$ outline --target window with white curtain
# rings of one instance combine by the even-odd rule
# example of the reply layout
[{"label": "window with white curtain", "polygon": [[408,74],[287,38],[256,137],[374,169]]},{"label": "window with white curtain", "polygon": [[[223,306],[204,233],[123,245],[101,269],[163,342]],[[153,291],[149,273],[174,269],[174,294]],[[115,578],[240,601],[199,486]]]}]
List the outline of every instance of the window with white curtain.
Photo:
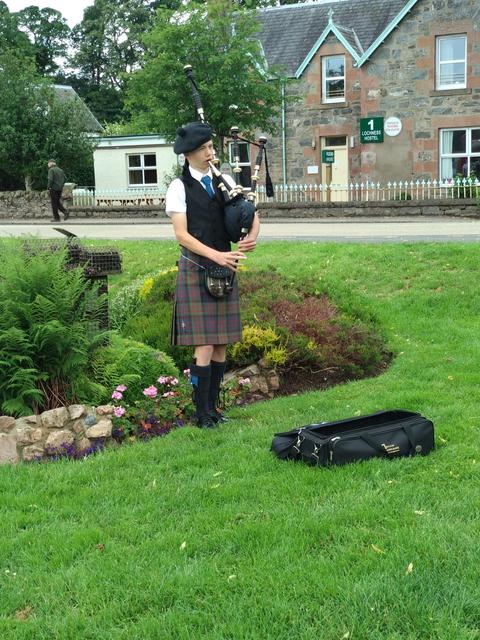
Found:
[{"label": "window with white curtain", "polygon": [[466,48],[467,40],[466,35],[454,35],[448,36],[436,37],[436,88],[440,90],[447,89],[465,88],[466,86],[467,54]]},{"label": "window with white curtain", "polygon": [[473,176],[480,180],[480,127],[478,128],[447,129],[440,131],[440,178],[442,181]]},{"label": "window with white curtain", "polygon": [[337,55],[335,56],[327,56],[322,58],[322,102],[326,103],[341,102],[345,101],[345,55]]}]

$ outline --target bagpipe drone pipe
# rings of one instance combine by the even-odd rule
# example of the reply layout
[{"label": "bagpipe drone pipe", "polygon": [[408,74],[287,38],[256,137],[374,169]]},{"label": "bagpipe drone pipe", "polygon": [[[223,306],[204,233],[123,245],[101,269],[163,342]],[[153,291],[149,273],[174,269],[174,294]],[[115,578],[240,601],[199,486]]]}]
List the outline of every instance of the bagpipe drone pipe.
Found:
[{"label": "bagpipe drone pipe", "polygon": [[[213,175],[217,178],[224,204],[224,218],[226,231],[231,242],[236,243],[247,235],[252,226],[256,209],[257,187],[260,169],[262,164],[264,155],[266,160],[266,152],[265,147],[268,139],[262,135],[256,143],[239,137],[239,127],[231,127],[232,149],[235,166],[233,171],[237,176],[241,170],[239,166],[239,139],[259,147],[255,162],[254,173],[251,178],[252,182],[250,191],[244,196],[242,186],[237,184],[232,188],[223,178],[221,173],[213,162],[209,163]],[[197,116],[201,122],[206,123],[201,97],[194,79],[191,65],[185,65],[184,70],[191,85],[193,99]],[[273,196],[273,189],[266,162],[266,192],[269,197]]]}]

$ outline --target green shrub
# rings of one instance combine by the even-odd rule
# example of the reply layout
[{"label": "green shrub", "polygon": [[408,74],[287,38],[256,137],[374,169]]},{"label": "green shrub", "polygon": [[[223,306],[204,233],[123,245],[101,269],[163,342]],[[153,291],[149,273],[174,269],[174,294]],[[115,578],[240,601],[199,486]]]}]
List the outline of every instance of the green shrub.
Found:
[{"label": "green shrub", "polygon": [[270,327],[266,327],[252,326],[248,325],[243,327],[243,339],[242,341],[230,346],[228,352],[229,360],[233,361],[237,367],[248,365],[263,358],[268,366],[275,368],[285,363],[286,359],[286,353],[284,348],[281,344],[281,337]]},{"label": "green shrub", "polygon": [[[247,366],[262,359],[266,366],[278,370],[280,374],[300,372],[307,378],[319,372],[323,381],[332,382],[375,374],[390,357],[372,325],[341,312],[327,297],[313,294],[311,282],[302,282],[287,278],[271,267],[263,270],[241,269],[238,274],[243,325],[243,341],[228,347],[227,355],[230,368]],[[176,272],[171,270],[144,280],[139,298],[139,312],[126,323],[122,331],[123,335],[146,343],[171,355],[180,369],[189,367],[192,349],[188,347],[171,347],[170,332]]]},{"label": "green shrub", "polygon": [[100,385],[99,392],[92,400],[95,404],[99,404],[110,401],[112,391],[117,385],[124,384],[128,386],[130,397],[141,398],[143,389],[149,386],[161,376],[179,376],[178,369],[173,361],[168,355],[145,344],[113,334],[108,345],[98,348],[93,355],[91,366],[92,374],[95,381]]},{"label": "green shrub", "polygon": [[27,415],[34,412],[88,399],[91,394],[96,392],[96,384],[86,375],[92,352],[106,338],[106,333],[98,331],[98,323],[106,297],[98,295],[98,289],[84,279],[83,268],[65,269],[65,256],[64,252],[25,254],[2,241],[0,248],[0,406],[2,411],[14,415]]},{"label": "green shrub", "polygon": [[173,304],[177,269],[173,268],[161,272],[151,277],[144,279],[139,289],[137,313],[126,321],[122,329],[122,335],[131,339],[142,342],[171,356],[181,370],[188,368],[191,362],[192,352],[192,347],[180,347],[171,345],[171,329]]}]

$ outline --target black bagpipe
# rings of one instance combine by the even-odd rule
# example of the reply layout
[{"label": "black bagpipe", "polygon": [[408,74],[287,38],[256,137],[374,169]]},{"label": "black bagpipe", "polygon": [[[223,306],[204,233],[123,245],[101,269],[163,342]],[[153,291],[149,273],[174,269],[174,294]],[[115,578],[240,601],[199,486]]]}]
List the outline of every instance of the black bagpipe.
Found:
[{"label": "black bagpipe", "polygon": [[[262,135],[257,142],[244,140],[259,147],[255,163],[254,173],[251,178],[252,182],[250,191],[244,196],[242,186],[236,184],[233,188],[226,183],[221,173],[213,162],[209,162],[212,173],[216,177],[224,203],[224,209],[225,215],[224,219],[226,231],[231,242],[236,243],[247,235],[252,226],[256,209],[257,185],[259,178],[259,174],[264,155],[267,138]],[[201,99],[192,71],[192,65],[185,65],[184,70],[191,85],[193,99],[197,115],[201,122],[206,122]],[[232,142],[233,157],[235,165],[232,173],[236,174],[241,173],[239,151],[239,143],[238,127],[232,127],[230,131]],[[267,196],[273,192],[269,175],[267,181]]]}]

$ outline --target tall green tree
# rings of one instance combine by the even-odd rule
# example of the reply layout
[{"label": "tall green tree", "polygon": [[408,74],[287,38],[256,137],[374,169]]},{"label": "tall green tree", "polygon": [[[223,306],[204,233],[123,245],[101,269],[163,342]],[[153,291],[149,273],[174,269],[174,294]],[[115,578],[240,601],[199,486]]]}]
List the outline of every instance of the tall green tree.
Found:
[{"label": "tall green tree", "polygon": [[86,171],[90,170],[93,163],[91,138],[84,132],[88,130],[87,113],[84,104],[79,100],[60,100],[51,86],[47,81],[37,74],[33,61],[29,63],[9,50],[0,55],[0,163],[2,171],[0,176],[9,188],[23,186],[28,190],[33,187],[41,189],[46,187],[46,161],[51,157],[56,158],[66,173],[69,181],[86,183]]},{"label": "tall green tree", "polygon": [[140,66],[144,54],[143,35],[153,26],[154,10],[152,3],[146,0],[95,0],[94,4],[85,9],[82,22],[73,29],[72,38],[74,53],[71,59],[72,66],[78,69],[77,80],[72,83],[100,120],[114,121],[118,119],[123,108],[123,93],[126,75]]},{"label": "tall green tree", "polygon": [[238,126],[243,134],[251,134],[258,129],[268,133],[275,129],[275,119],[280,110],[282,78],[271,69],[267,70],[260,42],[256,36],[259,28],[253,12],[240,9],[229,0],[213,0],[204,5],[190,1],[178,10],[158,9],[155,28],[145,38],[148,49],[145,66],[131,76],[127,94],[127,104],[136,127],[140,132],[160,132],[172,140],[179,125],[197,118],[193,105],[190,87],[183,71],[184,64],[191,64],[203,100],[206,118],[219,134],[228,134],[231,126]]},{"label": "tall green tree", "polygon": [[40,8],[36,6],[28,6],[15,14],[18,24],[29,37],[33,45],[37,70],[41,75],[50,76],[59,71],[59,66],[56,60],[59,56],[65,56],[70,34],[70,29],[65,19],[59,11],[49,8]]},{"label": "tall green tree", "polygon": [[28,57],[34,56],[33,46],[27,35],[20,30],[18,25],[18,21],[15,15],[11,14],[7,6],[3,0],[0,0],[0,53],[4,52],[9,49],[15,50],[19,55],[22,54]]}]

